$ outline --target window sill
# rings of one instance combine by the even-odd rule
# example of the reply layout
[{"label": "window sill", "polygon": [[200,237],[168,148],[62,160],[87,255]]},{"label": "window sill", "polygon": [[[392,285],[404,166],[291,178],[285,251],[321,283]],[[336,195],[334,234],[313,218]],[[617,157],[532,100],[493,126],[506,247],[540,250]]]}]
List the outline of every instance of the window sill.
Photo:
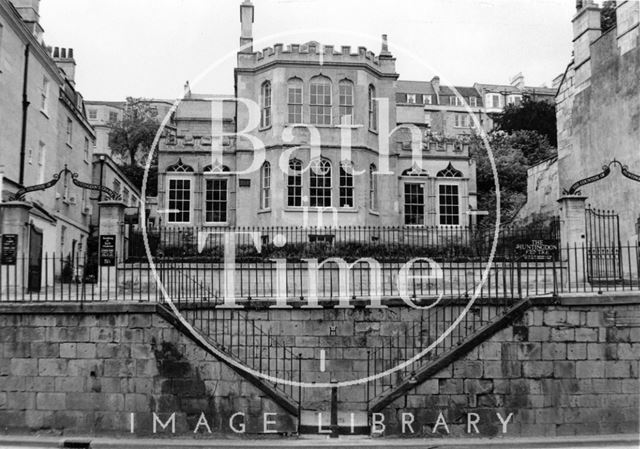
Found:
[{"label": "window sill", "polygon": [[374,134],[377,135],[379,134],[378,130],[373,129],[369,128],[368,132],[369,130],[369,132]]},{"label": "window sill", "polygon": [[257,214],[267,214],[272,212],[271,208],[267,208],[269,209],[259,209],[257,212]]},{"label": "window sill", "polygon": [[337,209],[338,214],[339,213],[358,213],[359,211],[359,209],[354,207],[341,207]]},{"label": "window sill", "polygon": [[228,227],[230,226],[229,222],[208,222],[204,221],[203,224],[204,226],[211,227]]},{"label": "window sill", "polygon": [[50,118],[48,114],[45,110],[41,109],[40,112],[46,119],[50,119]]},{"label": "window sill", "polygon": [[268,125],[270,126],[263,127],[259,127],[258,130],[258,131],[263,132],[261,131],[266,131],[272,128],[272,125]]},{"label": "window sill", "polygon": [[66,145],[68,148],[72,150],[73,148],[73,146],[67,142]]},{"label": "window sill", "polygon": [[369,214],[376,216],[379,216],[380,215],[379,211],[371,209],[368,209]]}]

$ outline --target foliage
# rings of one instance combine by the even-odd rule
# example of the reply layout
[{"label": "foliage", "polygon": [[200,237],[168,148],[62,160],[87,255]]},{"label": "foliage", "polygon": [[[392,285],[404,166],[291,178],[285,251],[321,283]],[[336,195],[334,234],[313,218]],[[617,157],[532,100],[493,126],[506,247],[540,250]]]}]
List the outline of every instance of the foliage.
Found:
[{"label": "foliage", "polygon": [[[556,151],[549,143],[545,137],[534,131],[524,131],[515,131],[510,134],[500,131],[491,133],[488,137],[498,176],[501,197],[500,201],[501,219],[503,223],[511,219],[526,200],[527,182],[527,169],[555,155]],[[478,210],[489,211],[489,216],[482,221],[486,223],[495,223],[496,197],[496,188],[494,175],[488,154],[483,142],[476,137],[472,145],[472,157],[477,163]]]},{"label": "foliage", "polygon": [[[141,192],[143,191],[142,186],[144,178],[145,167],[141,167],[140,165],[125,165],[119,167],[127,177]],[[158,174],[157,165],[151,165],[149,169],[145,193],[146,196],[157,196],[157,182]]]},{"label": "foliage", "polygon": [[510,104],[505,107],[503,113],[495,118],[496,129],[509,133],[516,131],[525,130],[535,131],[548,139],[549,143],[555,147],[557,143],[556,116],[555,107],[556,106],[545,101],[536,101],[526,98],[518,105]]},{"label": "foliage", "polygon": [[602,5],[601,18],[601,28],[603,33],[613,28],[617,25],[616,12],[616,8],[617,4],[616,0],[605,0]]},{"label": "foliage", "polygon": [[157,132],[159,128],[159,122],[157,118],[157,110],[151,106],[149,100],[128,97],[124,110],[122,120],[108,123],[111,129],[109,136],[109,145],[113,152],[128,161],[128,165],[132,166],[137,165],[140,160],[145,160],[152,149],[152,145]]}]

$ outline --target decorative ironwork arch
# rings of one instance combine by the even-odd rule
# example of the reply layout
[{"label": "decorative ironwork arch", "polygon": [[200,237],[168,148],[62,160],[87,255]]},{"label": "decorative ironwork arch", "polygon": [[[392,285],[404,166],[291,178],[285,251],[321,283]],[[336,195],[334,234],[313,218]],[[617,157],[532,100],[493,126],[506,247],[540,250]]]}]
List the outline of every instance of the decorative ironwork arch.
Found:
[{"label": "decorative ironwork arch", "polygon": [[12,201],[22,201],[27,193],[44,190],[48,189],[56,185],[60,178],[64,175],[70,174],[73,184],[83,189],[102,192],[107,195],[108,200],[121,200],[121,195],[105,186],[83,182],[77,179],[79,174],[68,169],[67,164],[65,167],[58,173],[54,174],[51,180],[47,182],[21,188],[9,199]]},{"label": "decorative ironwork arch", "polygon": [[579,195],[580,191],[579,188],[603,179],[611,173],[611,168],[614,164],[620,167],[622,175],[636,182],[640,182],[640,175],[630,172],[627,165],[624,165],[615,159],[607,164],[602,166],[602,172],[575,182],[569,189],[563,189],[563,195]]},{"label": "decorative ironwork arch", "polygon": [[462,172],[458,170],[453,167],[451,162],[449,162],[448,166],[443,170],[442,170],[437,173],[437,177],[457,178],[461,178],[463,176]]}]

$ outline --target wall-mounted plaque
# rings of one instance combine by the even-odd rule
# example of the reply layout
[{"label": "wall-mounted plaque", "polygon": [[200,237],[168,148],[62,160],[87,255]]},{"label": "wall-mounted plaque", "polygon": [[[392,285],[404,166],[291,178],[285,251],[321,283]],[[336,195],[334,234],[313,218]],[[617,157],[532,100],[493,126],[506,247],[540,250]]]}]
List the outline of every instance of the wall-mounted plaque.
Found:
[{"label": "wall-mounted plaque", "polygon": [[115,266],[116,262],[116,235],[101,235],[99,243],[99,258],[100,266]]},{"label": "wall-mounted plaque", "polygon": [[2,265],[16,265],[17,260],[17,256],[18,234],[2,234],[1,248],[0,261]]}]

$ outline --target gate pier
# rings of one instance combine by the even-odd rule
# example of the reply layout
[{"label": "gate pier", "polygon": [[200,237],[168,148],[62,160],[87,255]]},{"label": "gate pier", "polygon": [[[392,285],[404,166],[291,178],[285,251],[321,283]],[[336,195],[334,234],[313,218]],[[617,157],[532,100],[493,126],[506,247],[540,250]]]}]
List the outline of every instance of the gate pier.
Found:
[{"label": "gate pier", "polygon": [[563,278],[563,283],[570,288],[583,285],[586,281],[586,272],[583,257],[583,252],[586,241],[586,228],[585,219],[586,203],[587,197],[578,195],[565,195],[558,199],[560,206],[560,240],[561,248],[560,253],[562,264],[569,267],[569,274]]}]

